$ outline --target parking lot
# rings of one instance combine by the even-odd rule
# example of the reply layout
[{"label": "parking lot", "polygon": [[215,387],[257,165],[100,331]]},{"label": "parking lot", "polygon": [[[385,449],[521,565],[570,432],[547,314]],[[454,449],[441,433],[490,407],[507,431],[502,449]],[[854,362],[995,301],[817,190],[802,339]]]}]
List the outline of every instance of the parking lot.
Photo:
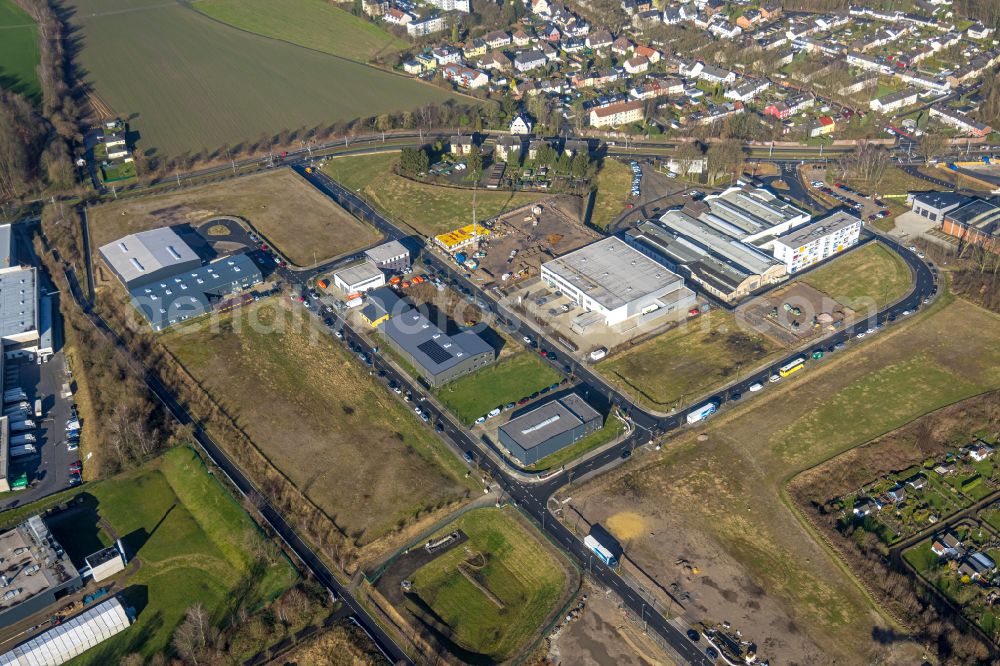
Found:
[{"label": "parking lot", "polygon": [[[23,473],[27,476],[28,488],[2,500],[3,509],[30,502],[68,487],[71,479],[70,465],[79,459],[79,450],[70,451],[66,446],[66,424],[71,418],[72,397],[64,397],[64,391],[73,385],[62,352],[56,352],[47,363],[38,364],[35,356],[6,359],[4,366],[4,386],[6,390],[19,387],[23,389],[33,413],[36,398],[41,400],[42,417],[31,416],[37,427],[29,431],[35,439],[36,454],[11,459],[7,477],[11,482]],[[15,436],[22,433],[11,433]]]},{"label": "parking lot", "polygon": [[813,190],[828,200],[832,200],[852,211],[864,221],[869,223],[889,216],[891,213],[884,201],[866,196],[855,190],[845,183],[837,181],[829,181],[827,168],[810,166],[803,168],[803,178]]}]

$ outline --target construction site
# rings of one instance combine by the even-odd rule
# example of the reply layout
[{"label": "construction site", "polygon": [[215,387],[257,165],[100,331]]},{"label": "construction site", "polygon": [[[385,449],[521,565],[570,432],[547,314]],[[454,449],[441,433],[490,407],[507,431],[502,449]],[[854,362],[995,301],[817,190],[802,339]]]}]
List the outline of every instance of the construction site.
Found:
[{"label": "construction site", "polygon": [[743,321],[753,329],[787,348],[794,348],[810,340],[822,337],[843,326],[844,322],[855,318],[855,311],[801,281],[798,281],[751,300],[737,309],[737,318]]},{"label": "construction site", "polygon": [[572,208],[578,204],[575,197],[552,197],[542,202],[521,207],[487,222],[489,233],[480,239],[478,251],[472,255],[478,276],[483,277],[482,284],[496,284],[506,291],[530,278],[538,276],[542,263],[583,246],[599,238],[599,234],[575,221]]}]

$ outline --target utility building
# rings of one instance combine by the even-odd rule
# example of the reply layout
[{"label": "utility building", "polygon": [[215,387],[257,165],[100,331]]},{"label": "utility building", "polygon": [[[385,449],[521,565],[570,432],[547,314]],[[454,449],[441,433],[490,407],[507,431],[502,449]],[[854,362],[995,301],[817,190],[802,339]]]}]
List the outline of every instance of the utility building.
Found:
[{"label": "utility building", "polygon": [[380,287],[385,285],[385,274],[371,261],[367,260],[344,268],[334,273],[334,284],[348,294],[359,293]]},{"label": "utility building", "polygon": [[493,362],[496,356],[494,348],[472,331],[463,331],[453,336],[448,335],[415,309],[388,318],[379,328],[387,343],[409,363],[431,387],[437,387],[459,377],[470,373]]},{"label": "utility building", "polygon": [[563,397],[548,402],[526,413],[512,419],[499,428],[499,441],[517,460],[526,465],[533,464],[545,457],[560,450],[601,429],[604,424],[601,415],[574,392]]},{"label": "utility building", "polygon": [[541,278],[552,288],[560,290],[580,307],[601,314],[609,327],[636,317],[656,316],[688,307],[695,302],[695,294],[683,286],[683,279],[652,258],[646,256],[617,237],[608,237],[541,265]]},{"label": "utility building", "polygon": [[411,263],[410,253],[402,243],[396,240],[393,240],[365,251],[366,257],[377,267],[385,271],[399,272],[404,273],[410,269]]}]

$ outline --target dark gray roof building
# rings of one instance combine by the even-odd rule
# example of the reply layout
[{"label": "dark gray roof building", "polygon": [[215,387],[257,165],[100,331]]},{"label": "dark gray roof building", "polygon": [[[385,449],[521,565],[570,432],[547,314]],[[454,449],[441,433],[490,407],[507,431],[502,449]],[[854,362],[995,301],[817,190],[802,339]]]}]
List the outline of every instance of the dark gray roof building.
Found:
[{"label": "dark gray roof building", "polygon": [[430,386],[440,386],[458,377],[472,372],[495,361],[495,349],[472,331],[463,331],[451,337],[415,309],[390,317],[379,329],[389,345],[406,359]]},{"label": "dark gray roof building", "polygon": [[211,263],[165,277],[157,282],[134,288],[129,291],[133,306],[146,318],[153,330],[158,331],[180,322],[209,312],[228,295],[236,294],[263,281],[262,273],[255,263],[245,254],[237,254],[220,259]]},{"label": "dark gray roof building", "polygon": [[969,197],[953,192],[940,192],[933,191],[912,195],[912,211],[933,221],[941,221],[945,214],[970,201]]},{"label": "dark gray roof building", "polygon": [[533,464],[598,430],[604,425],[601,415],[574,392],[560,398],[552,400],[526,413],[512,419],[499,428],[499,441],[522,464]]}]

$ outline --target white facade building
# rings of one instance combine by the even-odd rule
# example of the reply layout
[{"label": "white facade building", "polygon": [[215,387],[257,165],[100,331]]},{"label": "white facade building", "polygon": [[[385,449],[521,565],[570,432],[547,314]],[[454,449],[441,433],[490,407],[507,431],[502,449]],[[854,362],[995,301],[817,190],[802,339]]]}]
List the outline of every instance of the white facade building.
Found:
[{"label": "white facade building", "polygon": [[364,292],[385,285],[385,275],[372,261],[366,261],[341,269],[334,274],[334,284],[340,289],[349,294]]},{"label": "white facade building", "polygon": [[859,240],[862,222],[859,218],[845,211],[837,211],[777,237],[772,246],[774,257],[784,263],[788,273],[793,274],[814,264],[856,245]]},{"label": "white facade building", "polygon": [[541,265],[541,278],[550,286],[560,290],[580,307],[603,315],[606,325],[612,326],[640,316],[656,316],[690,306],[695,300],[694,293],[685,287],[682,278],[616,237],[608,237]]}]

